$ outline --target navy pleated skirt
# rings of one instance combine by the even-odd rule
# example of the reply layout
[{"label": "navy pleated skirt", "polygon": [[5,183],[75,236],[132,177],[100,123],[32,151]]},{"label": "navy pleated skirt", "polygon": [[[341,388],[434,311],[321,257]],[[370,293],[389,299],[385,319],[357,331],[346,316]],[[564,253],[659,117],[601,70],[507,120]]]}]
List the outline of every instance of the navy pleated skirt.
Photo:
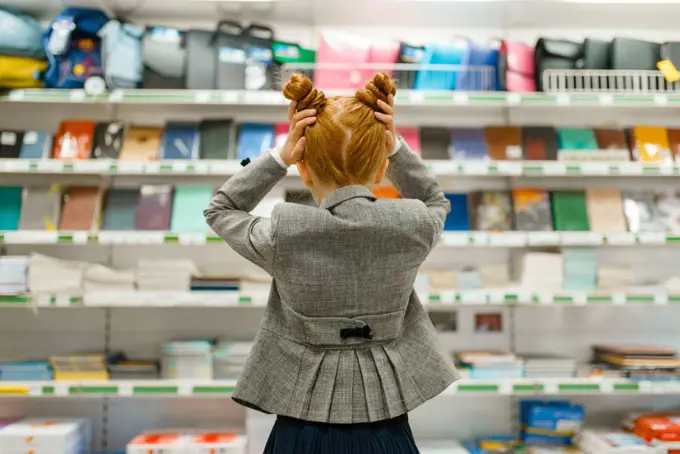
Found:
[{"label": "navy pleated skirt", "polygon": [[371,423],[349,424],[329,424],[310,422],[279,416],[271,433],[263,454],[419,454],[410,428],[407,414],[393,419]]}]

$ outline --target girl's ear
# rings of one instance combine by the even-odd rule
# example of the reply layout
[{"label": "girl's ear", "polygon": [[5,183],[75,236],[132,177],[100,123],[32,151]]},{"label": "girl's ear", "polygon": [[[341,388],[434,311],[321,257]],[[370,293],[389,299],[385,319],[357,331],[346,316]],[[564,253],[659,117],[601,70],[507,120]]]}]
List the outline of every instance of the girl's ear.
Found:
[{"label": "girl's ear", "polygon": [[298,161],[296,164],[298,170],[302,181],[307,187],[312,188],[313,184],[312,178],[309,169],[304,161]]},{"label": "girl's ear", "polygon": [[389,160],[386,158],[378,169],[375,177],[374,184],[380,184],[384,180],[389,163]]}]

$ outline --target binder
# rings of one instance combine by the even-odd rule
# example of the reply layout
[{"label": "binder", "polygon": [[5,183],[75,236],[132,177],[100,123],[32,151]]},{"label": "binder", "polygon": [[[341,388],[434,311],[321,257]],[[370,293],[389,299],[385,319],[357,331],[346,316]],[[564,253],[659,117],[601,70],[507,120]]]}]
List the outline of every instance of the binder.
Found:
[{"label": "binder", "polygon": [[162,140],[161,146],[160,159],[180,160],[187,159],[198,159],[199,141],[199,132],[198,125],[193,123],[177,123],[171,122],[166,125]]},{"label": "binder", "polygon": [[105,199],[102,227],[103,230],[125,230],[135,230],[136,212],[140,197],[140,193],[138,189],[109,189],[106,194]]},{"label": "binder", "polygon": [[60,230],[89,230],[98,229],[101,206],[101,190],[97,187],[70,187],[64,192],[62,211],[59,227]]},{"label": "binder", "polygon": [[162,128],[150,127],[131,127],[127,134],[120,154],[119,159],[124,160],[153,161],[157,159],[159,151],[161,139],[163,132]]},{"label": "binder", "polygon": [[633,149],[633,155],[636,160],[643,162],[666,162],[671,163],[673,162],[667,130],[663,127],[643,126],[637,126],[633,128],[633,136],[635,145]]},{"label": "binder", "polygon": [[209,186],[187,186],[176,186],[175,188],[170,227],[171,231],[177,233],[209,233],[210,229],[205,220],[203,214],[203,210],[208,207],[214,193],[214,188]]},{"label": "binder", "polygon": [[485,135],[484,129],[480,128],[454,128],[451,133],[451,142],[449,146],[449,154],[452,160],[483,160],[488,159]]},{"label": "binder", "polygon": [[553,218],[551,208],[550,197],[547,191],[542,189],[528,188],[517,188],[513,190],[513,206],[515,217],[515,226],[518,231],[553,231]]},{"label": "binder", "polygon": [[554,127],[526,127],[522,129],[522,137],[524,153],[525,160],[557,160],[558,143],[556,131]]},{"label": "binder", "polygon": [[43,159],[48,158],[48,150],[51,150],[53,137],[50,133],[43,131],[25,131],[23,138],[22,145],[19,157],[25,159]]},{"label": "binder", "polygon": [[589,231],[590,229],[588,218],[585,193],[582,191],[554,191],[552,194],[552,206],[555,230],[562,231]]},{"label": "binder", "polygon": [[0,131],[0,159],[14,158],[18,158],[21,150],[24,133],[17,131]]},{"label": "binder", "polygon": [[274,126],[271,124],[262,124],[244,123],[241,128],[238,140],[237,159],[241,160],[246,159],[254,159],[264,152],[273,147],[274,143]]},{"label": "binder", "polygon": [[125,123],[120,121],[112,121],[114,122],[99,123],[95,126],[94,139],[94,143],[92,153],[92,158],[97,159],[118,159],[125,139],[126,127]]},{"label": "binder", "polygon": [[50,187],[38,187],[30,186],[25,188],[20,222],[19,226],[20,230],[56,230],[61,215],[62,199],[62,191],[58,185],[53,185]]},{"label": "binder", "polygon": [[137,230],[158,230],[165,231],[169,230],[172,211],[173,195],[173,190],[172,186],[166,185],[145,185],[141,187],[139,204],[137,209],[135,225]]},{"label": "binder", "polygon": [[23,188],[21,187],[0,186],[0,231],[18,230],[21,211]]},{"label": "binder", "polygon": [[485,127],[485,136],[487,147],[487,153],[490,158],[494,160],[521,160],[523,156],[521,129],[519,127],[505,126],[500,126],[496,127]]},{"label": "binder", "polygon": [[467,194],[453,193],[446,193],[445,196],[451,204],[451,211],[445,220],[444,230],[449,231],[470,231],[468,196]]},{"label": "binder", "polygon": [[68,120],[61,123],[55,138],[53,152],[53,159],[89,159],[91,152],[93,143],[95,124],[93,121],[85,120]]},{"label": "binder", "polygon": [[232,119],[226,119],[222,120],[204,120],[200,125],[200,140],[199,153],[200,159],[219,160],[234,158],[235,154],[233,153],[234,123]]}]

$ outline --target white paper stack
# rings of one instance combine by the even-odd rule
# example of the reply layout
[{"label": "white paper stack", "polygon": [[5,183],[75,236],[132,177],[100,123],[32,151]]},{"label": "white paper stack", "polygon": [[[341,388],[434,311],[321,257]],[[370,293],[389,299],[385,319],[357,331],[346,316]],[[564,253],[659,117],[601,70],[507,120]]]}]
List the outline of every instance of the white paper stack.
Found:
[{"label": "white paper stack", "polygon": [[598,289],[607,290],[617,290],[624,291],[635,285],[635,276],[631,267],[624,264],[601,264],[598,268]]},{"label": "white paper stack", "polygon": [[189,260],[142,260],[138,262],[136,274],[137,286],[140,291],[189,291],[191,286],[191,277],[198,274],[195,264]]},{"label": "white paper stack", "polygon": [[504,289],[510,286],[511,282],[509,274],[509,268],[507,264],[503,263],[497,264],[487,264],[479,266],[479,271],[482,277],[483,287],[486,289]]},{"label": "white paper stack", "polygon": [[469,454],[469,452],[460,442],[453,440],[449,441],[426,441],[417,443],[420,454]]},{"label": "white paper stack", "polygon": [[520,354],[519,356],[524,359],[524,373],[526,378],[557,378],[574,377],[576,368],[576,362],[574,358],[564,357],[553,355],[531,354]]},{"label": "white paper stack", "polygon": [[530,252],[523,255],[522,264],[521,281],[520,286],[523,291],[536,292],[542,291],[551,292],[558,292],[562,290],[564,269],[563,259],[561,254],[537,252]]},{"label": "white paper stack", "polygon": [[576,442],[578,447],[588,454],[651,454],[658,451],[639,437],[633,434],[614,429],[584,429],[576,438]]},{"label": "white paper stack", "polygon": [[92,426],[90,420],[80,419],[25,419],[0,429],[0,454],[30,453],[37,454],[80,454],[89,452],[92,439]]},{"label": "white paper stack", "polygon": [[85,271],[83,284],[86,291],[135,291],[135,279],[136,275],[134,271],[118,271],[102,265],[91,265]]},{"label": "white paper stack", "polygon": [[57,293],[74,294],[78,294],[82,292],[83,286],[83,279],[85,271],[89,265],[84,262],[62,260],[38,254],[32,254],[29,263],[28,282],[29,290],[33,293],[46,293],[53,294]]},{"label": "white paper stack", "polygon": [[28,272],[29,256],[6,256],[0,258],[0,294],[5,295],[20,295],[28,292]]},{"label": "white paper stack", "polygon": [[205,340],[195,340],[191,341],[184,341],[168,342],[163,345],[162,370],[162,378],[167,379],[176,379],[209,380],[213,379],[213,356],[212,358],[213,344]]},{"label": "white paper stack", "polygon": [[238,379],[244,367],[249,354],[253,346],[253,342],[220,342],[213,353],[214,363],[214,369],[215,379],[228,380],[234,380]]}]

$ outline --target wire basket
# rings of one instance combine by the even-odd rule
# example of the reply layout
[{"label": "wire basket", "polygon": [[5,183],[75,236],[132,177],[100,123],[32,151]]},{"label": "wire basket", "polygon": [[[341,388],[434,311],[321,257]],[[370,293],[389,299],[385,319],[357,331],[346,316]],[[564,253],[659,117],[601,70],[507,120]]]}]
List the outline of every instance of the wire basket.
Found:
[{"label": "wire basket", "polygon": [[668,82],[660,71],[609,70],[545,70],[542,75],[543,86],[544,92],[571,93],[588,93],[609,92],[629,94],[670,93],[680,93],[680,84]]}]

